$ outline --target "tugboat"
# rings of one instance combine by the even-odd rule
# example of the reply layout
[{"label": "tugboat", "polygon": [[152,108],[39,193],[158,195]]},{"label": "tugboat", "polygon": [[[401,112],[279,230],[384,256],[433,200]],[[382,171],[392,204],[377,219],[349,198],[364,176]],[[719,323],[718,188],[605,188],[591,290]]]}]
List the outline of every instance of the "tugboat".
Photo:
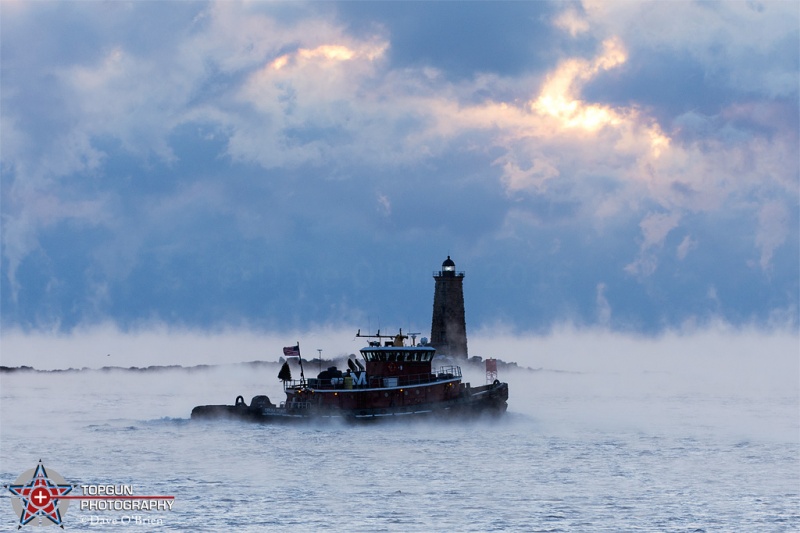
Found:
[{"label": "tugboat", "polygon": [[[278,405],[273,404],[266,395],[255,396],[248,406],[242,396],[237,397],[234,405],[211,405],[194,407],[191,414],[191,419],[229,417],[261,422],[287,422],[331,418],[358,421],[391,418],[448,415],[502,414],[507,410],[508,384],[495,380],[490,384],[474,387],[462,381],[461,367],[453,365],[432,368],[436,349],[426,344],[425,339],[418,345],[413,335],[411,344],[406,345],[407,336],[401,332],[395,336],[380,335],[362,335],[359,329],[357,336],[373,339],[360,351],[364,363],[357,359],[347,359],[348,369],[343,371],[333,367],[319,373],[316,378],[305,379],[302,369],[300,381],[284,380],[286,400]],[[284,355],[299,357],[299,346],[284,348]]]}]

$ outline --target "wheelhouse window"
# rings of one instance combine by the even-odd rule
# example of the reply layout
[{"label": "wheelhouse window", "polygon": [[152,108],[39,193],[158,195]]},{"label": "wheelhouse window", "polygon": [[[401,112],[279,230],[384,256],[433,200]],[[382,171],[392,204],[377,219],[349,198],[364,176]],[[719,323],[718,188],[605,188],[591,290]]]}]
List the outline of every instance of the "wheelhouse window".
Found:
[{"label": "wheelhouse window", "polygon": [[361,352],[367,362],[429,362],[432,358],[433,352],[428,350],[420,351],[400,351],[378,350],[365,350]]}]

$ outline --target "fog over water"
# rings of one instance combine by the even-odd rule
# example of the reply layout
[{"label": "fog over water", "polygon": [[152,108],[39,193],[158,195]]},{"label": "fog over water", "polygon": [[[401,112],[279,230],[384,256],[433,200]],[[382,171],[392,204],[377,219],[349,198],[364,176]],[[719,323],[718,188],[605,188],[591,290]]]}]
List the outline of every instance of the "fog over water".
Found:
[{"label": "fog over water", "polygon": [[[277,359],[281,347],[299,340],[305,357],[315,357],[319,347],[327,357],[356,352],[362,341],[328,331],[279,337],[235,330],[209,334],[163,330],[126,334],[103,328],[63,337],[3,332],[2,366],[25,365],[43,369],[90,368],[72,372],[0,372],[0,475],[6,485],[41,460],[72,483],[131,483],[138,493],[175,494],[174,511],[142,514],[163,520],[151,530],[242,530],[437,531],[441,530],[588,531],[654,530],[663,531],[795,531],[800,529],[800,370],[797,333],[787,331],[734,330],[722,326],[649,338],[564,326],[547,336],[471,335],[469,353],[518,363],[516,368],[501,365],[499,378],[510,383],[509,415],[499,421],[346,425],[267,426],[230,421],[194,422],[187,419],[195,404],[232,403],[237,395],[268,394],[274,402],[282,398]],[[75,502],[64,517],[67,530],[109,530],[91,518],[119,518],[124,512],[82,512]],[[1,528],[15,529],[17,520],[8,502],[0,502]],[[485,378],[480,365],[464,365],[465,379],[479,385]],[[105,366],[142,367],[151,365],[183,365],[154,371],[98,368]],[[235,364],[255,360],[273,361],[261,365]],[[307,377],[318,370],[307,364]]]}]

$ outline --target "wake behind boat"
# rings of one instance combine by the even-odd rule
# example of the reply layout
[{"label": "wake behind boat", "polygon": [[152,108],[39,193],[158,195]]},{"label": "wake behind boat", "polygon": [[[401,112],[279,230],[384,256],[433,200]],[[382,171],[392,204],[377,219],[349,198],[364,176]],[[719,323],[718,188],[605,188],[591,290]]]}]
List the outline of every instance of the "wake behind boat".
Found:
[{"label": "wake behind boat", "polygon": [[[408,337],[401,332],[396,336],[374,335],[361,335],[360,330],[356,336],[376,339],[360,350],[363,363],[358,359],[347,359],[348,369],[343,371],[333,367],[319,373],[316,378],[304,379],[301,360],[301,380],[284,379],[286,400],[275,406],[265,395],[255,396],[248,406],[240,395],[233,405],[210,405],[194,407],[191,414],[192,419],[229,417],[260,422],[288,422],[330,418],[350,420],[370,420],[400,417],[421,417],[435,415],[472,415],[486,413],[497,415],[506,412],[508,396],[508,385],[495,379],[491,384],[474,387],[462,381],[461,368],[453,364],[433,369],[433,360],[436,350],[424,342],[405,344]],[[284,349],[286,356],[299,357],[299,346]]]}]

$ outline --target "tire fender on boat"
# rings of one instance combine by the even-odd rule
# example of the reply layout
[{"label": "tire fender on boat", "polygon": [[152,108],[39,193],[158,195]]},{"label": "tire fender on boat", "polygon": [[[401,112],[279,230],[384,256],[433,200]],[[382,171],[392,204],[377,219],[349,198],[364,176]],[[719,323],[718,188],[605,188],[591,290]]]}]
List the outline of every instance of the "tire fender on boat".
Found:
[{"label": "tire fender on boat", "polygon": [[246,405],[244,400],[243,396],[239,395],[238,397],[237,395],[235,402],[235,406]]},{"label": "tire fender on boat", "polygon": [[389,372],[394,373],[397,369],[397,367],[395,363],[394,362],[390,362],[389,364],[388,362],[387,368]]},{"label": "tire fender on boat", "polygon": [[500,385],[500,381],[496,379],[493,382],[493,386],[496,387]]}]

